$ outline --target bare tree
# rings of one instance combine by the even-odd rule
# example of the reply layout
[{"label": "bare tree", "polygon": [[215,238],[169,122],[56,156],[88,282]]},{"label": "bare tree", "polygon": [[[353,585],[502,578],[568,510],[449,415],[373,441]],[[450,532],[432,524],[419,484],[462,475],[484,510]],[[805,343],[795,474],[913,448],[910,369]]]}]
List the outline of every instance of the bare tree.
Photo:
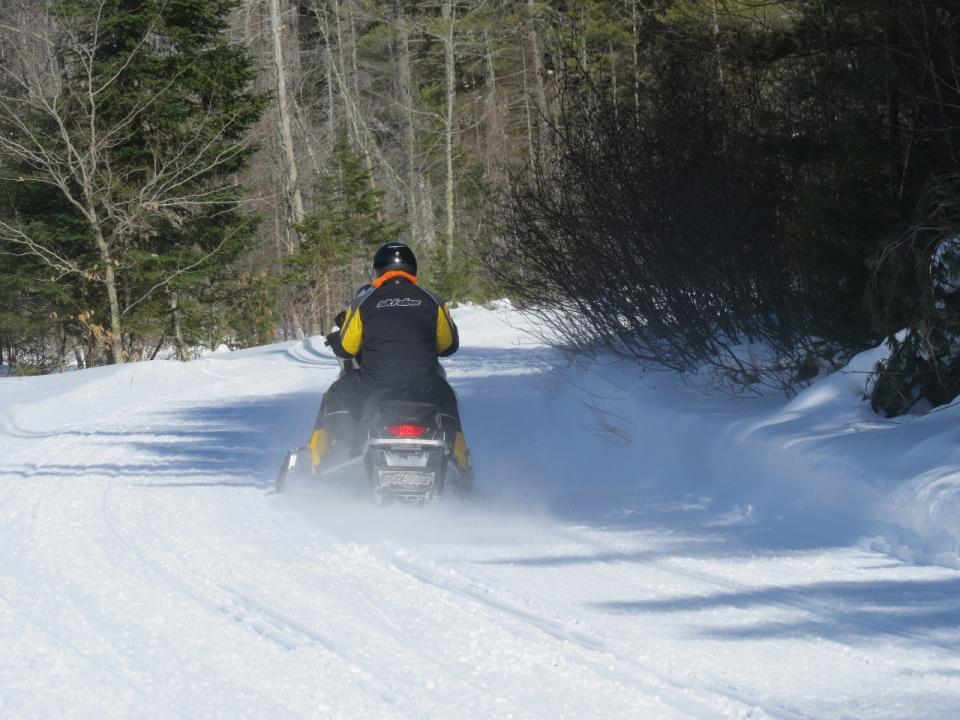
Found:
[{"label": "bare tree", "polygon": [[[101,0],[80,14],[67,15],[60,5],[22,0],[4,10],[0,34],[6,57],[0,69],[0,167],[7,167],[6,179],[40,184],[53,189],[86,224],[85,241],[98,262],[92,267],[15,213],[0,220],[0,241],[47,266],[56,277],[75,275],[105,291],[107,327],[101,327],[94,312],[80,314],[93,336],[104,341],[114,362],[126,362],[129,352],[124,347],[124,316],[217,253],[227,239],[196,260],[167,270],[152,283],[121,294],[121,274],[136,272],[140,243],[157,235],[159,226],[181,228],[194,213],[225,212],[238,207],[231,170],[251,152],[249,136],[242,131],[249,120],[248,109],[224,112],[214,101],[203,107],[197,117],[183,125],[176,144],[168,143],[151,123],[151,114],[181,79],[176,75],[163,80],[156,93],[129,94],[120,85],[146,53],[173,52],[158,31],[164,9],[162,4],[129,49],[108,48],[108,31],[117,11]],[[135,146],[142,157],[134,167],[123,155]],[[16,168],[23,176],[11,177],[9,168]],[[125,98],[117,112],[117,94]]]}]

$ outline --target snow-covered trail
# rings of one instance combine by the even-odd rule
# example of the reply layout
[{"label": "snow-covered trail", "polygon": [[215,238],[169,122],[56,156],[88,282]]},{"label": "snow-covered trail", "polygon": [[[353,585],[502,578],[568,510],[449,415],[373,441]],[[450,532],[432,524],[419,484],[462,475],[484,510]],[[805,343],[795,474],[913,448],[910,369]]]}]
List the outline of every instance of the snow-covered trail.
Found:
[{"label": "snow-covered trail", "polygon": [[301,440],[336,369],[330,355],[310,341],[211,357],[190,364],[149,363],[48,378],[4,380],[0,390],[0,712],[2,718],[428,718],[956,718],[960,713],[960,573],[946,568],[911,566],[848,544],[803,543],[712,509],[708,499],[665,491],[652,476],[680,452],[687,467],[698,466],[698,440],[726,410],[711,405],[695,422],[660,414],[658,426],[640,428],[650,466],[638,466],[636,450],[593,436],[588,412],[544,371],[542,347],[510,347],[508,329],[464,316],[465,349],[449,365],[477,462],[480,491],[477,502],[425,508],[377,508],[310,496],[277,496],[270,489],[285,446]]}]

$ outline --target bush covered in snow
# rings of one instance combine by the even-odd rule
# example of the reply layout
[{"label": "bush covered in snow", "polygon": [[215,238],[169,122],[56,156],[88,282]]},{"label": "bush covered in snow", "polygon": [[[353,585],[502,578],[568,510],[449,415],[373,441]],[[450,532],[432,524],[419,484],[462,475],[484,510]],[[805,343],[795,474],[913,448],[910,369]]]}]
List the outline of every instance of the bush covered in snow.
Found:
[{"label": "bush covered in snow", "polygon": [[[878,363],[871,393],[873,408],[890,416],[896,416],[925,405],[936,406],[951,402],[960,392],[960,235],[954,235],[933,244],[929,250],[910,248],[913,254],[920,254],[912,261],[918,275],[915,295],[907,301],[915,318],[906,329],[888,340],[890,356]],[[901,252],[901,262],[910,254]]]}]

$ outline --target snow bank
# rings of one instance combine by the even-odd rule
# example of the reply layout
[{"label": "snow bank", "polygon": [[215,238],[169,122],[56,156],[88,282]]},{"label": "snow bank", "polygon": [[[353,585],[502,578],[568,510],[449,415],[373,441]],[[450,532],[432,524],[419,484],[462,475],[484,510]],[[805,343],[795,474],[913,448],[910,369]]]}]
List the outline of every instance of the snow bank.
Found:
[{"label": "snow bank", "polygon": [[[923,415],[888,419],[876,415],[863,395],[874,367],[887,351],[881,347],[858,354],[843,370],[818,380],[790,401],[777,393],[764,398],[740,399],[706,394],[698,381],[686,383],[671,373],[642,372],[630,364],[601,358],[587,366],[568,365],[526,336],[531,323],[504,301],[491,307],[465,306],[454,311],[463,336],[473,345],[522,348],[525,363],[538,362],[541,390],[548,403],[542,415],[531,414],[528,422],[554,428],[558,441],[546,448],[532,447],[522,438],[490,438],[509,461],[492,466],[502,481],[500,491],[572,516],[582,516],[587,506],[608,518],[642,512],[645,504],[671,502],[699,526],[749,531],[770,545],[785,547],[860,543],[907,561],[960,567],[960,404]],[[471,388],[460,387],[467,425],[498,423],[471,402]],[[472,374],[461,362],[449,363],[453,383]]]},{"label": "snow bank", "polygon": [[[859,354],[842,370],[816,382],[789,402],[779,397],[745,400],[706,396],[671,376],[651,375],[629,383],[630,369],[579,371],[570,380],[582,388],[593,377],[592,393],[608,397],[625,388],[615,414],[635,434],[632,463],[646,478],[649,492],[700,508],[696,521],[705,526],[751,528],[756,535],[767,534],[769,543],[786,547],[860,543],[910,562],[933,563],[960,569],[960,405],[941,408],[926,415],[887,419],[874,414],[863,393],[873,367],[884,351],[879,348]],[[630,409],[624,410],[623,397],[629,397]],[[605,472],[623,474],[608,464]]]},{"label": "snow bank", "polygon": [[474,347],[493,347],[500,348],[523,347],[542,347],[542,343],[533,337],[532,332],[536,329],[533,321],[516,310],[509,300],[497,300],[484,305],[480,305],[469,303],[458,306],[452,311],[464,343]]},{"label": "snow bank", "polygon": [[[863,398],[866,381],[883,351],[878,349],[859,354],[846,368],[816,383],[780,410],[768,414],[758,426],[744,429],[732,448],[743,447],[745,457],[766,458],[774,467],[770,480],[785,485],[780,499],[790,498],[798,510],[814,510],[809,520],[817,532],[832,532],[839,537],[857,534],[872,546],[907,560],[960,566],[960,407],[948,407],[924,416],[909,416],[891,420],[877,416]],[[780,462],[770,462],[773,452]]]}]

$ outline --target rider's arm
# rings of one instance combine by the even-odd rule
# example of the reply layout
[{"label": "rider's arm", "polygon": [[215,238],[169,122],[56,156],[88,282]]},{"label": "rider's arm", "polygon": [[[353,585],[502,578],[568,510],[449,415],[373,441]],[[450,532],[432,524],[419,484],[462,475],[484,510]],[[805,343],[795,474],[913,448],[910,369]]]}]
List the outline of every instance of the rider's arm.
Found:
[{"label": "rider's arm", "polygon": [[449,310],[445,304],[440,303],[438,308],[436,344],[436,349],[439,356],[444,357],[454,354],[459,349],[459,337],[458,330],[450,314]]},{"label": "rider's arm", "polygon": [[352,305],[337,316],[337,324],[340,328],[340,348],[343,354],[337,353],[339,357],[349,358],[358,356],[362,347],[363,337],[363,327],[360,306],[373,290],[370,285],[364,285],[357,291]]},{"label": "rider's arm", "polygon": [[341,333],[339,330],[335,330],[326,336],[326,342],[336,356],[343,359],[347,359],[354,356],[347,354],[343,348],[341,338]]},{"label": "rider's arm", "polygon": [[354,357],[358,355],[362,346],[363,334],[363,325],[359,305],[357,304],[347,310],[345,319],[340,331],[340,341],[341,347],[345,354],[350,357]]}]

